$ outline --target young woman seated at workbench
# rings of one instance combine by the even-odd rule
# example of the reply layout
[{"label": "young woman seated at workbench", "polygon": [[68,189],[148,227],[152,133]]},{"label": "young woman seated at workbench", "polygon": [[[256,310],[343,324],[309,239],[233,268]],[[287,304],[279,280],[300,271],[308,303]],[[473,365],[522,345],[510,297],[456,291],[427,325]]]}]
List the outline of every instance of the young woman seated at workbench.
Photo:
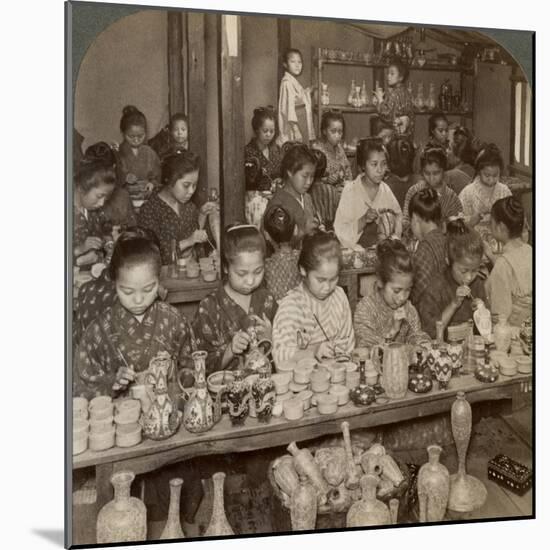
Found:
[{"label": "young woman seated at workbench", "polygon": [[329,358],[345,354],[351,354],[355,343],[351,311],[347,297],[343,289],[337,285],[342,264],[340,245],[337,239],[333,234],[318,231],[304,238],[298,264],[303,280],[297,287],[289,291],[281,301],[273,324],[273,358],[277,364],[293,359],[298,352],[306,350],[319,358]]}]

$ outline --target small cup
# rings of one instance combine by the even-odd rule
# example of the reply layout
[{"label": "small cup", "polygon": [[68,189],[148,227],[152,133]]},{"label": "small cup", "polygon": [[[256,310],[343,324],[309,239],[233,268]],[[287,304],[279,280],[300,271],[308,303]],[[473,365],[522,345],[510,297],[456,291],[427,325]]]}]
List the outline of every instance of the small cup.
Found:
[{"label": "small cup", "polygon": [[78,420],[73,420],[73,438],[82,438],[85,434],[87,438],[89,427],[89,422],[83,418]]},{"label": "small cup", "polygon": [[283,403],[277,401],[273,407],[272,414],[275,417],[280,417],[283,413]]},{"label": "small cup", "polygon": [[115,429],[114,427],[109,431],[99,433],[93,434],[95,433],[89,433],[89,446],[91,450],[96,451],[102,451],[110,448],[114,446],[115,442]]},{"label": "small cup", "polygon": [[312,392],[313,394],[311,398],[311,405],[316,406],[318,401],[317,401],[320,395],[321,396],[328,395],[328,390],[327,392],[323,392],[319,393]]},{"label": "small cup", "polygon": [[296,362],[292,361],[288,361],[277,364],[276,365],[276,371],[279,373],[293,373],[296,367]]},{"label": "small cup", "polygon": [[320,414],[332,414],[336,412],[338,407],[338,399],[336,396],[329,393],[318,395],[317,400],[317,409]]},{"label": "small cup", "polygon": [[507,356],[500,359],[498,364],[499,368],[501,374],[505,376],[512,376],[516,375],[518,371],[518,367],[516,361]]},{"label": "small cup", "polygon": [[271,376],[271,378],[275,384],[276,394],[279,395],[286,394],[289,390],[289,384],[291,380],[291,376],[290,373],[276,373]]},{"label": "small cup", "polygon": [[202,272],[203,280],[206,282],[212,282],[216,281],[217,277],[217,273],[214,269],[211,269],[207,270],[203,270]]},{"label": "small cup", "polygon": [[299,384],[293,381],[291,381],[289,385],[289,390],[293,392],[294,393],[298,393],[308,389],[308,384]]},{"label": "small cup", "polygon": [[336,363],[333,367],[331,373],[331,377],[330,379],[332,384],[342,384],[345,382],[346,372],[346,363]]},{"label": "small cup", "polygon": [[310,390],[305,390],[301,392],[295,397],[301,399],[304,403],[304,410],[308,410],[311,406],[311,401],[313,396],[313,392]]},{"label": "small cup", "polygon": [[112,419],[113,415],[113,404],[111,403],[102,407],[98,406],[90,409],[90,422],[104,420],[110,418]]},{"label": "small cup", "polygon": [[87,449],[88,445],[88,432],[77,436],[73,434],[73,455],[77,455],[83,452]]},{"label": "small cup", "polygon": [[322,393],[328,391],[330,386],[330,377],[329,373],[324,370],[320,370],[312,373],[311,378],[311,389],[316,393]]},{"label": "small cup", "polygon": [[278,395],[277,394],[276,401],[278,403],[282,403],[288,400],[293,398],[294,396],[293,392],[290,392],[290,391],[284,394]]},{"label": "small cup", "polygon": [[330,395],[334,395],[337,399],[338,406],[343,406],[349,402],[349,389],[344,385],[339,384],[331,386],[329,393]]},{"label": "small cup", "polygon": [[356,371],[354,372],[350,372],[346,373],[346,377],[345,384],[348,389],[352,389],[358,386],[360,381],[360,373]]},{"label": "small cup", "polygon": [[90,423],[90,434],[100,434],[108,432],[113,428],[113,416],[101,419],[91,419],[89,425]]},{"label": "small cup", "polygon": [[302,364],[302,362],[299,362],[294,371],[294,382],[298,384],[308,384],[310,381],[311,375],[313,371],[314,367],[309,364]]},{"label": "small cup", "polygon": [[519,373],[524,374],[528,374],[532,372],[532,358],[528,356],[517,356],[516,359],[517,369]]},{"label": "small cup", "polygon": [[283,407],[284,415],[287,420],[298,420],[303,417],[304,411],[304,401],[298,398],[294,398],[288,400],[283,403]]},{"label": "small cup", "polygon": [[121,426],[117,427],[115,439],[116,446],[122,448],[135,446],[141,442],[142,436],[142,432],[141,427],[138,423],[125,426]]}]

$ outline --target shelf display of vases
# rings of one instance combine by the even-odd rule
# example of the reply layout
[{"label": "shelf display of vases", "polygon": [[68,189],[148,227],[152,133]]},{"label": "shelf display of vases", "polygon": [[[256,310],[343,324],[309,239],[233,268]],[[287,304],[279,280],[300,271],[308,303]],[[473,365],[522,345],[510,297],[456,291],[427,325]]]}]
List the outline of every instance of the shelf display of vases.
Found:
[{"label": "shelf display of vases", "polygon": [[225,473],[221,472],[216,472],[212,477],[214,492],[212,515],[208,526],[205,532],[205,536],[227,536],[235,534],[226,517],[224,505],[224,487]]},{"label": "shelf display of vases", "polygon": [[442,521],[445,515],[446,510],[449,497],[450,483],[450,477],[447,468],[439,462],[440,455],[442,451],[441,447],[437,445],[430,445],[427,449],[429,461],[420,468],[417,480],[417,488],[419,508],[420,523]]},{"label": "shelf display of vases", "polygon": [[180,515],[180,508],[181,492],[183,483],[183,479],[179,478],[170,479],[170,496],[169,509],[167,521],[159,540],[180,539],[186,537],[181,526]]},{"label": "shelf display of vases", "polygon": [[114,474],[110,480],[114,488],[114,499],[106,504],[99,512],[96,525],[98,544],[104,544],[122,542],[134,542],[146,540],[147,532],[146,508],[144,503],[138,498],[130,496],[131,485],[135,477],[134,473],[129,471],[122,471]]},{"label": "shelf display of vases", "polygon": [[448,508],[456,512],[469,512],[479,508],[483,505],[487,497],[487,489],[480,480],[466,473],[466,457],[471,435],[472,423],[472,412],[471,407],[465,397],[464,392],[458,392],[456,399],[451,408],[451,419],[452,431],[458,455],[458,472],[450,476],[450,490]]}]

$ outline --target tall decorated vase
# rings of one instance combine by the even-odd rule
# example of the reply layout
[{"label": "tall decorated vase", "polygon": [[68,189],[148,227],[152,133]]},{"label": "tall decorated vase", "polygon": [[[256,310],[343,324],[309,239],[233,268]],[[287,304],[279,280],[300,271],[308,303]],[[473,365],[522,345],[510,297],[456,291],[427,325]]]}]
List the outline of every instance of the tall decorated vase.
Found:
[{"label": "tall decorated vase", "polygon": [[168,518],[165,526],[160,537],[161,540],[176,539],[180,539],[185,537],[184,533],[181,526],[180,517],[180,506],[181,492],[183,483],[183,479],[179,478],[170,479],[170,498]]},{"label": "tall decorated vase", "polygon": [[221,472],[216,472],[212,477],[214,489],[214,495],[212,515],[208,526],[205,533],[205,536],[225,536],[234,535],[234,532],[226,517],[224,506],[224,487],[225,473]]},{"label": "tall decorated vase", "polygon": [[317,514],[317,494],[315,489],[304,473],[300,473],[299,478],[299,484],[293,491],[290,502],[290,511],[292,531],[311,530],[315,529],[316,518]]},{"label": "tall decorated vase", "polygon": [[438,461],[443,448],[437,445],[430,445],[427,449],[429,461],[421,467],[418,475],[417,486],[420,522],[434,522],[443,520],[446,510],[449,497],[450,483],[449,473],[446,467]]},{"label": "tall decorated vase", "polygon": [[483,505],[487,497],[487,491],[483,483],[473,476],[466,473],[466,457],[471,435],[472,421],[472,413],[471,406],[465,398],[464,392],[458,392],[456,399],[451,408],[451,418],[452,432],[458,454],[458,472],[450,476],[450,490],[448,508],[456,512],[469,512],[479,508]]},{"label": "tall decorated vase", "polygon": [[379,479],[377,475],[373,474],[365,474],[361,479],[362,498],[351,506],[347,513],[346,522],[346,527],[355,527],[372,526],[387,525],[391,524],[391,519],[390,512],[387,506],[376,498],[376,492]]},{"label": "tall decorated vase", "polygon": [[135,476],[133,472],[127,471],[122,471],[114,474],[110,480],[114,488],[114,499],[106,504],[100,511],[97,518],[97,544],[104,544],[122,542],[146,541],[147,532],[146,511],[145,504],[138,498],[130,496],[130,489]]}]

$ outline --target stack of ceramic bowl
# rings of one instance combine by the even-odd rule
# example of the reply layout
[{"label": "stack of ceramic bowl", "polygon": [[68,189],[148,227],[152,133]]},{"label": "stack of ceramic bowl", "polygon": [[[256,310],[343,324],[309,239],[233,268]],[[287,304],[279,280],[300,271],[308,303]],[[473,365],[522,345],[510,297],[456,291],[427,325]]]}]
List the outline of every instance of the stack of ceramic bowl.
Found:
[{"label": "stack of ceramic bowl", "polygon": [[114,419],[116,427],[116,435],[115,439],[117,447],[131,447],[140,443],[142,438],[142,431],[139,419],[141,412],[141,402],[137,399],[124,399],[117,402],[115,406],[116,412]]},{"label": "stack of ceramic bowl", "polygon": [[198,263],[192,258],[191,258],[187,260],[186,267],[186,276],[193,279],[198,278],[200,273],[200,268]]},{"label": "stack of ceramic bowl", "polygon": [[186,275],[186,271],[187,259],[185,258],[179,258],[177,261],[177,275],[180,276],[184,276]]},{"label": "stack of ceramic bowl", "polygon": [[217,272],[213,257],[209,256],[210,257],[199,258],[199,265],[204,281],[209,282],[214,282],[217,278]]},{"label": "stack of ceramic bowl", "polygon": [[88,402],[86,398],[82,397],[75,397],[73,400],[73,455],[77,455],[85,451],[88,446],[88,432],[89,428],[88,415]]},{"label": "stack of ceramic bowl", "polygon": [[89,406],[89,425],[90,429],[89,438],[89,446],[92,451],[100,451],[108,449],[114,446],[115,442],[115,428],[113,424],[113,407],[112,398],[108,396],[98,396],[91,400]]}]

